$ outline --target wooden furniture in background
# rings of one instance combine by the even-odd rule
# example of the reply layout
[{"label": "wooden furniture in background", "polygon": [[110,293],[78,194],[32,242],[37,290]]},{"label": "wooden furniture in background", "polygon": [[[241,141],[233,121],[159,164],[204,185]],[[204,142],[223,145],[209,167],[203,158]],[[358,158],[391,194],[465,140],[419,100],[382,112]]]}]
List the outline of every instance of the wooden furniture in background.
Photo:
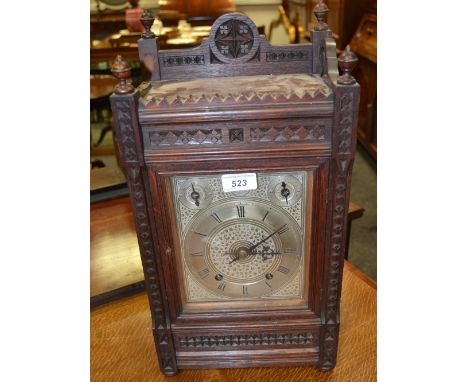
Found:
[{"label": "wooden furniture in background", "polygon": [[[111,200],[105,200],[92,204],[90,216],[91,224],[91,305],[95,306],[144,289],[144,278],[132,214],[129,196],[122,196]],[[102,190],[108,190],[125,182],[125,178],[118,168],[105,168],[93,170],[91,176],[91,191]],[[348,225],[345,256],[347,258],[352,221],[362,216],[364,209],[356,203],[350,202],[348,212]]]},{"label": "wooden furniture in background", "polygon": [[361,86],[361,100],[359,112],[358,127],[358,140],[374,160],[377,160],[377,14],[368,13],[363,16],[350,45],[359,58],[359,63],[355,71],[355,75]]},{"label": "wooden furniture in background", "polygon": [[[328,8],[328,24],[333,32],[337,47],[339,51],[343,50],[350,41],[364,13],[370,8],[376,8],[376,0],[327,0],[325,2]],[[288,15],[290,20],[298,19],[298,25],[302,27],[306,30],[310,30],[317,21],[313,13],[313,8],[322,1],[320,0],[289,0],[289,11]]]},{"label": "wooden furniture in background", "polygon": [[90,75],[90,103],[91,121],[95,123],[103,123],[104,125],[101,130],[100,135],[97,139],[92,139],[94,143],[90,153],[95,156],[103,153],[97,153],[96,149],[102,142],[106,134],[112,132],[111,122],[111,118],[109,96],[112,94],[117,81],[113,76],[103,75]]},{"label": "wooden furniture in background", "polygon": [[347,232],[346,245],[345,254],[344,256],[345,260],[348,260],[349,250],[350,240],[352,225],[353,220],[355,220],[363,216],[365,209],[361,206],[354,202],[350,201],[349,206],[347,220]]},{"label": "wooden furniture in background", "polygon": [[[326,22],[326,9],[316,11],[318,22],[311,37],[312,44],[271,46],[249,18],[237,13],[223,15],[213,24],[209,38],[196,48],[184,50],[159,50],[155,36],[150,30],[152,21],[149,17],[142,19],[145,31],[138,43],[141,60],[152,74],[151,80],[135,90],[127,81],[131,70],[119,56],[111,69],[120,83],[111,97],[115,137],[122,166],[128,182],[148,295],[160,368],[165,375],[175,375],[180,369],[197,368],[314,365],[325,371],[335,367],[338,342],[341,286],[347,227],[346,222],[353,160],[355,151],[359,86],[350,74],[357,62],[356,56],[347,48],[337,60],[344,74],[338,76],[335,44]],[[250,301],[246,286],[241,286],[242,296],[234,301],[207,301],[188,308],[180,260],[180,231],[175,219],[172,176],[220,175],[225,174],[252,172],[275,174],[301,170],[309,175],[302,195],[314,203],[304,203],[307,213],[304,217],[304,244],[290,240],[294,253],[302,256],[304,287],[299,287],[299,298],[289,299],[279,296]],[[198,200],[200,194],[192,183],[180,197]],[[269,237],[286,233],[276,224]],[[236,218],[249,217],[238,204]],[[242,202],[240,195],[229,195],[231,201]],[[272,280],[268,273],[261,278]],[[283,190],[289,192],[284,181]],[[221,280],[213,275],[209,279]]]},{"label": "wooden furniture in background", "polygon": [[[210,381],[225,382],[241,381],[258,382],[312,381],[321,382],[357,381],[370,382],[377,381],[376,355],[377,337],[377,300],[375,283],[345,261],[343,276],[343,292],[341,296],[341,318],[340,341],[338,347],[338,356],[340,360],[334,370],[325,373],[309,367],[235,369],[186,370],[170,379],[175,382]],[[164,382],[168,380],[160,371],[154,362],[155,352],[152,334],[150,311],[146,295],[142,293],[91,309],[90,334],[90,378],[94,382],[129,381],[143,381]]]},{"label": "wooden furniture in background", "polygon": [[171,24],[170,20],[176,20],[186,19],[191,24],[195,26],[204,25],[210,25],[222,14],[235,11],[235,6],[232,0],[167,0],[160,7],[158,15],[166,26],[177,25],[177,22]]},{"label": "wooden furniture in background", "polygon": [[299,43],[302,35],[305,33],[302,27],[298,25],[297,16],[294,20],[290,20],[286,11],[283,5],[279,5],[278,8],[278,18],[270,23],[268,36],[268,40],[273,44],[284,44],[288,43],[292,44]]}]

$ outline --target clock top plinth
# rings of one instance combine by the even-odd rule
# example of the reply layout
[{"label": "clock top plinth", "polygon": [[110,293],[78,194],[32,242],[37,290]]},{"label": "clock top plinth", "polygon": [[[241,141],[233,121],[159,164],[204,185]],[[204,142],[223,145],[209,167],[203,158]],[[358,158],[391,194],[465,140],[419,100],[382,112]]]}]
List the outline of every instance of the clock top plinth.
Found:
[{"label": "clock top plinth", "polygon": [[285,105],[297,102],[312,104],[317,102],[332,101],[333,97],[332,89],[325,79],[317,75],[301,74],[286,74],[282,75],[265,75],[230,77],[212,78],[202,78],[189,80],[167,81],[145,83],[140,86],[140,112],[155,110],[162,110],[175,109],[179,112],[185,109],[199,109],[204,110],[208,107],[212,109],[221,108],[228,106],[242,107],[245,105],[249,107],[259,105],[264,106],[269,104],[278,105]]}]

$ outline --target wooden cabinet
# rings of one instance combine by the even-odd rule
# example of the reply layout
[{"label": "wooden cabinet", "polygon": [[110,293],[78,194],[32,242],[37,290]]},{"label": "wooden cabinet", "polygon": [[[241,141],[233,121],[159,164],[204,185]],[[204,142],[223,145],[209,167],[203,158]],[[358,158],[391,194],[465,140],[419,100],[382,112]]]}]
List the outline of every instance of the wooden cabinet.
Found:
[{"label": "wooden cabinet", "polygon": [[358,129],[358,139],[374,160],[377,160],[377,14],[367,13],[363,18],[351,42],[350,46],[360,59],[355,74],[361,86],[361,101],[359,110]]},{"label": "wooden cabinet", "polygon": [[[336,43],[338,50],[343,50],[350,41],[362,17],[366,10],[373,7],[376,8],[376,0],[327,0],[325,2],[329,10],[328,15],[328,24],[333,32],[336,39]],[[307,30],[311,30],[317,21],[313,13],[313,9],[319,2],[319,0],[289,0],[289,19],[293,20],[297,19],[300,26]]]},{"label": "wooden cabinet", "polygon": [[330,30],[317,28],[312,34],[312,43],[277,46],[271,46],[248,17],[239,13],[224,14],[214,22],[209,38],[195,49],[159,50],[155,36],[150,31],[152,19],[147,12],[142,20],[146,30],[139,41],[139,57],[151,73],[151,80],[134,89],[127,80],[131,71],[120,56],[111,68],[120,81],[111,99],[115,138],[121,165],[127,179],[151,312],[153,331],[161,372],[172,376],[181,369],[311,365],[327,371],[335,367],[340,323],[339,317],[343,262],[345,253],[350,184],[355,151],[359,86],[350,73],[358,59],[348,48],[337,60],[344,74],[338,76],[335,44]]}]

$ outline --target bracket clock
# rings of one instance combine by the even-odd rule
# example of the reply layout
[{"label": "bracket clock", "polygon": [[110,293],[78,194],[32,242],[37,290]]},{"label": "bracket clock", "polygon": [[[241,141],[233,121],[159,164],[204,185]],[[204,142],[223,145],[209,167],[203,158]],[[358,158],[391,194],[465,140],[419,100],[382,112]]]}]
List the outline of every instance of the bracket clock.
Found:
[{"label": "bracket clock", "polygon": [[153,19],[147,10],[141,20],[146,29],[139,41],[139,57],[151,74],[151,80],[134,89],[128,80],[130,69],[119,56],[111,69],[120,81],[111,97],[115,138],[120,162],[128,181],[152,319],[152,326],[160,369],[165,375],[173,375],[181,369],[200,368],[314,365],[325,371],[333,368],[336,361],[339,326],[339,309],[351,171],[355,149],[359,86],[350,73],[358,59],[348,48],[337,60],[335,44],[326,22],[327,7],[321,2],[315,10],[319,22],[311,33],[311,44],[271,46],[249,18],[239,13],[226,14],[216,19],[209,36],[199,47],[185,50],[158,50],[157,38],[150,31]]}]

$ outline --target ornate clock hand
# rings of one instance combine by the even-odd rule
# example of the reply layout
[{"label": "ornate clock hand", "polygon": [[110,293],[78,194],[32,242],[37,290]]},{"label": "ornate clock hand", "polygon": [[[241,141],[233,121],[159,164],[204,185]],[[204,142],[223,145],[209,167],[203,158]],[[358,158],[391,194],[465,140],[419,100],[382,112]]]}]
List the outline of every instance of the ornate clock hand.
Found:
[{"label": "ornate clock hand", "polygon": [[263,243],[270,238],[275,234],[280,231],[285,227],[288,225],[286,224],[285,224],[282,226],[262,240],[248,249],[248,252],[251,253],[252,253],[253,249],[257,248],[259,245]]},{"label": "ornate clock hand", "polygon": [[229,265],[236,261],[240,259],[240,257],[238,254],[235,258],[234,256],[234,259],[233,259],[228,263]]},{"label": "ornate clock hand", "polygon": [[290,191],[289,190],[286,186],[287,186],[285,182],[283,181],[281,185],[282,186],[281,195],[285,198],[286,202],[287,205],[288,203],[288,196],[290,195]]},{"label": "ornate clock hand", "polygon": [[200,195],[195,189],[193,183],[191,184],[192,188],[192,193],[190,195],[191,197],[194,201],[196,206],[198,207],[200,205],[199,198],[200,200]]}]

